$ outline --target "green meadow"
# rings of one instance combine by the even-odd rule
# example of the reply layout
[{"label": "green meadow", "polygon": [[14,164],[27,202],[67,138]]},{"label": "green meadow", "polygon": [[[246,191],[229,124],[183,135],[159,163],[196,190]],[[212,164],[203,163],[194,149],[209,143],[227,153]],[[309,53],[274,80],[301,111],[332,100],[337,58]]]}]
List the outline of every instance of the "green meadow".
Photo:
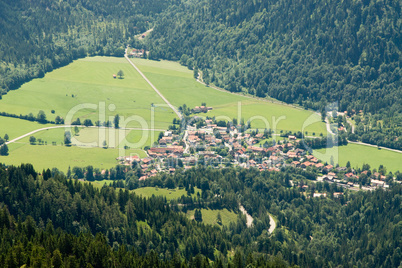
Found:
[{"label": "green meadow", "polygon": [[[88,128],[80,128],[78,134],[73,136],[73,146],[69,147],[63,146],[65,128],[59,128],[40,131],[32,135],[37,139],[36,145],[29,144],[29,136],[9,145],[9,156],[0,156],[0,163],[10,164],[31,163],[37,168],[41,169],[47,167],[56,167],[63,171],[69,166],[77,166],[84,167],[90,165],[99,168],[109,168],[118,164],[117,157],[135,154],[142,158],[146,157],[146,153],[142,150],[146,146],[151,146],[153,142],[157,139],[159,133],[152,131],[130,130],[117,130],[113,128],[106,129]],[[107,149],[102,148],[104,139],[107,143]],[[39,145],[39,140],[43,140],[43,145]],[[128,145],[127,149],[123,148]]]},{"label": "green meadow", "polygon": [[[48,124],[40,124],[36,122],[33,122],[25,120],[14,118],[0,116],[0,136],[2,139],[6,133],[9,136],[9,140],[11,140],[18,137],[35,130],[38,129],[48,127],[54,125]],[[1,103],[1,99],[0,102],[0,109],[2,108]]]},{"label": "green meadow", "polygon": [[[203,220],[202,222],[206,224],[215,225],[220,226],[217,222],[217,217],[219,212],[221,214],[222,224],[228,226],[231,222],[235,223],[237,220],[237,214],[232,211],[230,211],[226,209],[217,210],[205,209],[201,209],[202,218]],[[189,210],[187,213],[187,217],[190,219],[194,219],[194,216],[195,210]]]},{"label": "green meadow", "polygon": [[[74,119],[78,117],[82,120],[89,118],[94,122],[100,119],[101,123],[108,120],[113,121],[114,115],[118,114],[122,117],[119,125],[124,126],[126,121],[128,127],[134,127],[151,128],[151,120],[156,128],[167,128],[175,116],[172,110],[164,106],[164,102],[131,65],[123,58],[101,57],[92,57],[74,61],[69,65],[46,74],[44,78],[37,79],[25,84],[17,90],[9,92],[0,102],[0,111],[16,114],[27,114],[31,113],[36,116],[40,110],[44,110],[48,120],[54,120],[57,115],[67,119],[67,115],[71,115]],[[113,74],[117,74],[120,69],[124,72],[124,79],[113,78]],[[50,112],[54,110],[54,115]],[[92,107],[87,105],[91,103]],[[77,105],[85,105],[80,107]]]},{"label": "green meadow", "polygon": [[113,180],[103,180],[101,181],[85,181],[85,183],[89,183],[93,185],[95,188],[100,189],[105,185],[108,186],[114,182]]},{"label": "green meadow", "polygon": [[[17,114],[32,114],[36,116],[40,110],[44,110],[48,120],[54,120],[56,116],[66,117],[73,114],[72,118],[99,120],[113,120],[115,113],[121,116],[120,127],[126,127],[166,129],[175,117],[174,113],[124,58],[102,57],[93,57],[78,60],[67,66],[46,74],[44,78],[36,79],[23,85],[20,89],[10,92],[0,100],[0,111]],[[300,131],[308,131],[308,135],[326,133],[325,124],[320,121],[320,116],[312,112],[277,103],[270,100],[262,100],[218,90],[198,83],[193,77],[193,72],[175,62],[131,59],[172,104],[178,107],[184,104],[192,108],[204,102],[214,110],[200,116],[214,116],[219,120],[229,120],[240,117],[246,121],[250,120],[252,128],[281,130]],[[0,158],[0,162],[8,164],[33,163],[37,168],[54,167],[66,170],[68,166],[89,166],[109,168],[117,164],[116,157],[133,153],[145,158],[146,154],[142,149],[146,146],[151,146],[158,136],[159,131],[151,131],[80,128],[78,134],[72,129],[74,147],[63,146],[65,128],[40,131],[32,135],[37,139],[41,139],[47,145],[29,145],[29,136],[9,145],[9,156]],[[389,151],[360,145],[350,144],[339,148],[339,165],[345,165],[348,160],[356,167],[368,162],[373,168],[383,164],[391,171],[401,170],[402,155]],[[0,117],[0,138],[8,134],[10,140],[37,129],[51,126],[14,118]],[[330,162],[330,153],[322,154],[325,150],[318,150],[314,153],[325,161]],[[124,79],[112,78],[120,70],[124,71]],[[76,108],[84,104],[93,105],[82,109]],[[108,149],[103,149],[103,141],[106,141]],[[131,150],[121,150],[126,146]],[[329,152],[337,150],[333,147]],[[98,112],[104,108],[104,113]]]},{"label": "green meadow", "polygon": [[[69,147],[63,146],[41,145],[29,145],[25,144],[22,146],[18,143],[9,145],[10,153],[8,156],[0,156],[0,163],[4,163],[8,165],[19,165],[23,163],[31,163],[38,170],[56,167],[61,171],[66,172],[69,166],[73,167],[75,166],[84,167],[91,165],[96,168],[109,169],[116,166],[119,162],[115,159],[119,156],[119,150],[117,149],[89,148],[91,149],[73,146]],[[135,149],[129,150],[125,150],[125,155],[137,154],[142,158],[147,156],[143,150]]]},{"label": "green meadow", "polygon": [[[399,153],[384,149],[378,149],[374,147],[356,144],[349,143],[347,146],[343,146],[326,149],[322,149],[314,151],[314,155],[319,158],[323,161],[330,163],[331,159],[331,155],[333,155],[334,163],[335,164],[339,163],[340,166],[345,166],[349,160],[352,168],[361,168],[363,164],[369,164],[373,168],[378,169],[379,165],[384,165],[388,171],[396,172],[397,170],[402,171],[402,153]],[[336,156],[338,154],[338,162]]]},{"label": "green meadow", "polygon": [[268,128],[280,130],[300,131],[304,130],[310,133],[314,132],[318,135],[321,133],[326,134],[326,128],[319,115],[306,110],[295,108],[291,106],[281,104],[268,100],[262,100],[221,91],[203,85],[197,82],[193,77],[193,72],[175,62],[163,61],[153,61],[141,59],[131,59],[137,66],[168,100],[174,105],[178,107],[185,104],[189,107],[200,106],[203,101],[209,106],[213,107],[213,110],[203,115],[214,116],[220,120],[230,120],[241,117],[247,122],[250,119],[252,127],[261,129]]},{"label": "green meadow", "polygon": [[[0,111],[16,114],[27,114],[31,113],[36,116],[40,109],[44,111],[48,120],[54,120],[57,115],[65,118],[77,105],[88,104],[95,106],[82,109],[77,109],[72,118],[80,118],[82,123],[87,118],[94,122],[98,120],[113,120],[115,113],[121,116],[120,127],[133,127],[147,129],[151,128],[166,129],[175,116],[172,110],[163,106],[164,102],[124,58],[100,57],[94,57],[78,60],[67,66],[46,74],[44,78],[37,79],[25,84],[17,90],[11,91],[0,100]],[[84,166],[105,167],[109,168],[117,164],[116,158],[124,152],[126,156],[134,153],[146,158],[146,154],[142,149],[146,146],[151,146],[158,136],[159,131],[120,130],[110,129],[83,128],[75,135],[74,128],[70,129],[73,135],[73,147],[63,147],[65,128],[45,130],[32,134],[37,140],[42,140],[45,145],[29,145],[29,136],[9,145],[9,156],[0,158],[0,162],[8,164],[17,164],[27,162],[34,164],[36,168],[57,167],[64,171],[70,166]],[[47,124],[41,124],[24,120],[6,117],[0,117],[0,136],[8,135],[10,140],[35,130],[55,125]],[[112,78],[120,69],[124,72],[124,79]],[[108,149],[103,149],[103,140],[107,143]],[[127,145],[130,150],[120,150]],[[105,113],[101,112],[103,106]]]},{"label": "green meadow", "polygon": [[[104,147],[102,142],[106,141],[107,148],[123,148],[127,146],[134,149],[142,149],[146,146],[152,146],[153,142],[155,142],[159,134],[157,131],[143,130],[122,130],[111,128],[80,128],[76,135],[73,128],[67,128],[72,134],[72,144],[81,147]],[[63,145],[66,128],[59,128],[55,129],[49,129],[41,131],[19,140],[14,144],[26,145],[24,144],[29,144],[29,140],[31,136],[35,137],[38,144],[38,140],[42,140],[45,144],[50,145],[54,143],[59,146]]]},{"label": "green meadow", "polygon": [[[187,196],[187,193],[185,189],[178,189],[180,188],[173,189],[169,189],[153,187],[144,187],[133,190],[137,195],[141,195],[142,197],[149,198],[153,196],[161,196],[165,197],[168,201],[175,199],[177,199],[184,195]],[[196,197],[197,193],[201,194],[201,190],[196,187],[194,189],[194,194],[192,194],[192,197]]]}]

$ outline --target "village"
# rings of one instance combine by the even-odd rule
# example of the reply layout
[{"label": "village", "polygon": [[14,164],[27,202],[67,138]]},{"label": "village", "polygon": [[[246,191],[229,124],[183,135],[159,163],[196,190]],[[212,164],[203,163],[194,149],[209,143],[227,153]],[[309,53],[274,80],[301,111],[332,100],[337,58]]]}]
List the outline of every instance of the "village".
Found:
[{"label": "village", "polygon": [[[226,123],[222,121],[216,122],[213,117],[205,119],[196,116],[179,131],[175,124],[165,132],[160,134],[157,142],[147,150],[148,157],[141,159],[136,155],[119,158],[121,164],[141,168],[140,182],[156,175],[160,172],[175,173],[177,169],[189,169],[197,165],[202,165],[220,168],[227,166],[237,166],[248,169],[253,168],[263,171],[280,171],[288,167],[307,170],[315,174],[315,179],[302,182],[291,182],[292,186],[297,186],[308,192],[309,185],[319,182],[335,183],[339,186],[353,190],[373,190],[379,187],[384,188],[389,188],[386,175],[375,170],[371,171],[367,168],[361,171],[346,167],[336,166],[332,163],[324,163],[304,149],[300,139],[293,135],[283,135],[275,134],[269,130],[259,131],[250,129],[243,131],[242,126]],[[326,197],[326,193],[314,193],[314,197]],[[343,193],[336,193],[337,197]]]}]

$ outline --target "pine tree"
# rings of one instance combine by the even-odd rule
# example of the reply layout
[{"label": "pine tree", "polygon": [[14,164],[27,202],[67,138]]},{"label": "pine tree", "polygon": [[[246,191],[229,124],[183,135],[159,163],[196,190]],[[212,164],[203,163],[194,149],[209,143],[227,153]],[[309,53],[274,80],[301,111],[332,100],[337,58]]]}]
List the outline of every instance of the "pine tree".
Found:
[{"label": "pine tree", "polygon": [[8,148],[7,144],[5,144],[1,146],[0,149],[0,155],[5,156],[9,155],[8,154],[9,149]]}]

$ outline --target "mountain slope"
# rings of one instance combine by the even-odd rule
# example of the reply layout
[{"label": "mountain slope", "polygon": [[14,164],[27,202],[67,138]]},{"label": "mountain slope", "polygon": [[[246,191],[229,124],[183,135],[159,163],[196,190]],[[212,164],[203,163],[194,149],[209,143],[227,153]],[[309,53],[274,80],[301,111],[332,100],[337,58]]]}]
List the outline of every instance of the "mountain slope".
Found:
[{"label": "mountain slope", "polygon": [[329,102],[340,101],[340,110],[355,109],[375,113],[386,107],[395,112],[401,112],[400,100],[402,96],[401,84],[402,42],[401,1],[330,1],[290,1],[280,0],[260,1],[204,0],[202,1],[185,1],[163,13],[149,40],[149,49],[154,52],[153,57],[180,60],[191,65],[193,61],[200,69],[212,69],[211,81],[231,91],[247,91],[258,96],[270,96],[288,102],[296,102],[308,107],[319,109]]}]

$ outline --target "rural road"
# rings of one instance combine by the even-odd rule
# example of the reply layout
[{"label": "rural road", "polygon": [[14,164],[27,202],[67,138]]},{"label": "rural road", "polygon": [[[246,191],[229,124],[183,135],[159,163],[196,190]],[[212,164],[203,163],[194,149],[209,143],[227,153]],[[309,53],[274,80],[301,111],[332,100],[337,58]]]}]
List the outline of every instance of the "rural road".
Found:
[{"label": "rural road", "polygon": [[[37,129],[18,137],[11,140],[5,143],[7,145],[15,142],[19,140],[34,134],[45,130],[70,127],[76,127],[74,126],[81,127],[86,127],[82,125],[56,125],[58,126],[54,126]],[[164,131],[166,130],[160,129],[151,129],[133,128],[119,128],[119,130],[134,130],[153,131]],[[107,129],[109,128],[103,127],[90,126],[87,128],[94,128]]]},{"label": "rural road", "polygon": [[184,133],[183,140],[185,143],[186,147],[184,151],[184,154],[188,154],[189,152],[190,147],[187,140],[188,135],[188,131],[186,130]]},{"label": "rural road", "polygon": [[143,78],[154,90],[165,102],[176,114],[180,119],[182,119],[182,115],[178,111],[160,92],[147,78],[132,61],[128,58],[127,51],[128,49],[126,48],[125,54],[124,56],[127,60],[136,70]]},{"label": "rural road", "polygon": [[268,230],[269,233],[272,234],[276,227],[276,224],[273,218],[269,213],[268,216],[269,214],[270,224],[270,228]]},{"label": "rural road", "polygon": [[327,132],[333,135],[335,135],[332,131],[330,127],[330,125],[329,121],[327,117],[325,117],[325,120]]},{"label": "rural road", "polygon": [[253,219],[251,215],[247,213],[247,212],[243,206],[241,205],[240,204],[239,209],[246,217],[247,222],[246,223],[247,227],[251,227],[253,222]]},{"label": "rural road", "polygon": [[[239,210],[245,215],[246,215],[247,222],[246,223],[247,227],[251,227],[253,222],[253,218],[252,217],[245,209],[240,203],[239,206]],[[269,213],[270,224],[270,228],[268,230],[269,233],[272,234],[276,227],[276,224],[273,218]]]},{"label": "rural road", "polygon": [[352,129],[352,133],[355,133],[355,127],[352,122],[349,118],[347,118],[347,122],[348,122]]},{"label": "rural road", "polygon": [[[366,143],[361,142],[357,142],[349,141],[348,139],[348,143],[363,145],[377,148],[379,147],[376,145],[374,145]],[[402,151],[400,150],[393,149],[385,147],[383,147],[379,146],[380,149],[383,149],[399,153],[402,153]]]},{"label": "rural road", "polygon": [[[347,123],[351,126],[352,130],[351,132],[354,133],[355,131],[355,127],[350,119],[350,118],[347,117],[346,119]],[[337,115],[340,116],[345,116],[345,113],[343,112],[337,112]]]}]

